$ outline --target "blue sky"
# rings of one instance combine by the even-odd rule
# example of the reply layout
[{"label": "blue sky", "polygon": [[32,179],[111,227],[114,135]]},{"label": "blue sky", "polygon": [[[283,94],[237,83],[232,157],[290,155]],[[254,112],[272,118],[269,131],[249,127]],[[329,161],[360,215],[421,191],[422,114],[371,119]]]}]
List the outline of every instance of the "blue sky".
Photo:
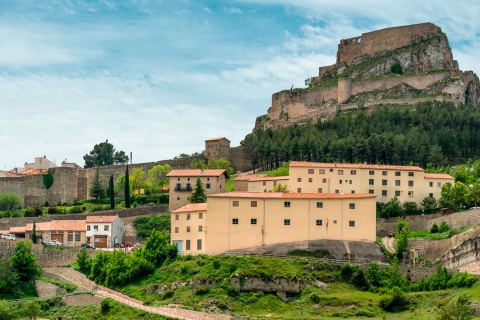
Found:
[{"label": "blue sky", "polygon": [[83,166],[83,156],[96,144],[108,139],[117,149],[133,153],[133,162],[147,162],[172,158],[180,154],[203,151],[206,138],[225,136],[236,146],[253,128],[256,117],[266,113],[273,93],[293,86],[303,87],[304,80],[317,74],[319,66],[334,64],[339,39],[354,37],[376,29],[423,22],[434,22],[446,32],[461,69],[480,72],[480,63],[477,58],[480,47],[480,3],[476,0],[446,1],[442,0],[404,1],[368,0],[335,1],[315,0],[239,0],[235,1],[137,0],[100,1],[88,0],[0,0],[0,151],[0,170],[7,170],[44,155],[60,164],[65,159]]}]

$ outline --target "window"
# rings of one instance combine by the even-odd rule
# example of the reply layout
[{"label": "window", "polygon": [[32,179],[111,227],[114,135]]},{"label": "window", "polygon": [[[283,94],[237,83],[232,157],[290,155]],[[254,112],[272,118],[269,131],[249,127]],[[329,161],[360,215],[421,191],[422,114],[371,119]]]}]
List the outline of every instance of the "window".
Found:
[{"label": "window", "polygon": [[408,181],[408,185],[409,187],[413,187],[414,183],[413,181]]},{"label": "window", "polygon": [[343,180],[339,180],[339,184],[342,184],[343,182]]},{"label": "window", "polygon": [[387,185],[387,180],[382,180],[382,185],[385,186]]},{"label": "window", "polygon": [[322,183],[326,183],[327,181],[326,177],[325,179],[324,177],[322,180]]},{"label": "window", "polygon": [[314,174],[314,169],[308,169],[308,174]]},{"label": "window", "polygon": [[399,191],[395,191],[395,196],[398,197],[399,197],[401,192]]},{"label": "window", "polygon": [[333,220],[333,223],[336,224],[337,224],[337,220]]},{"label": "window", "polygon": [[314,179],[310,178],[308,180],[310,183],[314,181],[312,180]]},{"label": "window", "polygon": [[75,235],[75,241],[78,242],[81,240],[81,233],[80,232],[76,232]]},{"label": "window", "polygon": [[232,203],[233,207],[239,207],[239,201],[233,201]]},{"label": "window", "polygon": [[186,250],[191,250],[191,245],[190,240],[186,240]]},{"label": "window", "polygon": [[382,175],[384,176],[387,176],[388,174],[388,172],[386,171],[382,171]]},{"label": "window", "polygon": [[316,225],[318,226],[322,226],[322,220],[316,220]]},{"label": "window", "polygon": [[175,220],[179,220],[179,214],[176,214],[175,216]]},{"label": "window", "polygon": [[374,175],[374,171],[372,170],[370,170],[369,173],[369,175]]},{"label": "window", "polygon": [[87,225],[87,231],[90,231],[90,225]]},{"label": "window", "polygon": [[265,181],[261,184],[264,186],[266,186],[266,181]]},{"label": "window", "polygon": [[233,218],[232,220],[232,224],[238,224],[238,218]]},{"label": "window", "polygon": [[343,170],[338,170],[338,175],[343,175]]},{"label": "window", "polygon": [[351,194],[355,194],[355,190],[351,190]]},{"label": "window", "polygon": [[178,183],[176,185],[176,191],[177,191],[181,190],[181,185],[182,184]]},{"label": "window", "polygon": [[369,179],[369,185],[374,185],[374,179]]},{"label": "window", "polygon": [[297,193],[301,193],[301,188],[297,188]]},{"label": "window", "polygon": [[290,225],[290,219],[284,219],[284,225]]},{"label": "window", "polygon": [[408,197],[413,197],[414,196],[414,192],[412,191],[408,191]]},{"label": "window", "polygon": [[387,190],[382,190],[382,196],[387,196]]},{"label": "window", "polygon": [[401,176],[401,172],[397,171],[396,173],[395,171],[395,176]]},{"label": "window", "polygon": [[355,227],[355,221],[349,221],[349,227]]},{"label": "window", "polygon": [[98,231],[98,225],[94,225],[94,229],[93,227],[94,231]]},{"label": "window", "polygon": [[251,201],[251,207],[257,207],[257,201]]},{"label": "window", "polygon": [[187,178],[187,181],[190,181],[190,178]]},{"label": "window", "polygon": [[104,231],[109,231],[109,225],[104,225]]},{"label": "window", "polygon": [[175,227],[175,233],[179,233],[179,227]]},{"label": "window", "polygon": [[374,194],[374,190],[369,190],[369,194]]},{"label": "window", "polygon": [[187,214],[186,220],[190,220],[191,219],[191,215],[192,214],[188,213]]},{"label": "window", "polygon": [[67,241],[72,242],[73,242],[73,232],[68,232],[67,237]]},{"label": "window", "polygon": [[441,187],[441,182],[437,182],[437,187]]},{"label": "window", "polygon": [[316,205],[317,208],[323,208],[323,202],[317,202]]},{"label": "window", "polygon": [[335,192],[337,194],[339,194],[339,189],[336,189]]},{"label": "window", "polygon": [[429,193],[429,197],[433,198],[433,193]]},{"label": "window", "polygon": [[203,214],[201,211],[199,214],[199,219],[203,219]]},{"label": "window", "polygon": [[333,169],[329,169],[329,172],[333,172],[334,170]]},{"label": "window", "polygon": [[258,224],[257,223],[257,219],[256,218],[252,218],[251,220],[251,224],[254,225]]},{"label": "window", "polygon": [[323,169],[319,169],[319,174],[325,174],[325,170]]},{"label": "window", "polygon": [[356,170],[351,170],[351,175],[356,175]]},{"label": "window", "polygon": [[197,239],[197,250],[202,250],[202,239]]},{"label": "window", "polygon": [[433,182],[429,182],[429,187],[433,187]]},{"label": "window", "polygon": [[352,184],[352,180],[349,180],[349,184]]},{"label": "window", "polygon": [[209,177],[207,177],[207,181],[209,181]]},{"label": "window", "polygon": [[401,185],[400,180],[395,180],[395,186],[400,186]]},{"label": "window", "polygon": [[297,182],[301,182],[303,180],[301,178],[297,178]]},{"label": "window", "polygon": [[187,226],[186,228],[186,232],[190,232],[190,226]]},{"label": "window", "polygon": [[290,207],[290,201],[285,201],[284,203],[284,207]]},{"label": "window", "polygon": [[203,226],[199,225],[201,226],[198,226],[198,231],[201,232],[203,231]]},{"label": "window", "polygon": [[210,189],[210,183],[206,183],[206,189]]},{"label": "window", "polygon": [[349,209],[355,209],[355,203],[349,203]]},{"label": "window", "polygon": [[318,188],[318,193],[322,193],[322,188]]},{"label": "window", "polygon": [[187,183],[186,190],[189,191],[191,190],[191,184],[189,183]]},{"label": "window", "polygon": [[179,177],[177,181],[180,181],[180,179]]},{"label": "window", "polygon": [[408,176],[414,176],[414,172],[408,172]]}]

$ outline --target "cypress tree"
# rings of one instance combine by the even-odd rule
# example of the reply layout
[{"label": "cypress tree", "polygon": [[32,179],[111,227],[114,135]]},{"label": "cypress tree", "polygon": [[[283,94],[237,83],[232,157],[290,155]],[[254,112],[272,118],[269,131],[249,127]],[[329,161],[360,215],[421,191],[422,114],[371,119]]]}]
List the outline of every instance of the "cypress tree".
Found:
[{"label": "cypress tree", "polygon": [[130,194],[129,177],[128,165],[127,163],[125,174],[125,190],[124,188],[125,196],[125,206],[126,208],[130,208]]},{"label": "cypress tree", "polygon": [[102,186],[101,184],[99,170],[97,166],[96,172],[92,183],[91,191],[90,189],[91,196],[95,198],[96,199],[104,198],[105,196],[105,190]]},{"label": "cypress tree", "polygon": [[109,187],[110,205],[111,209],[114,209],[115,207],[115,192],[114,187],[113,174],[111,174],[109,181]]},{"label": "cypress tree", "polygon": [[36,226],[36,224],[35,220],[33,224],[32,239],[32,241],[35,245],[37,242]]},{"label": "cypress tree", "polygon": [[196,185],[191,196],[187,200],[191,203],[204,203],[207,201],[206,192],[202,182],[201,182],[200,178],[197,178],[196,183]]}]

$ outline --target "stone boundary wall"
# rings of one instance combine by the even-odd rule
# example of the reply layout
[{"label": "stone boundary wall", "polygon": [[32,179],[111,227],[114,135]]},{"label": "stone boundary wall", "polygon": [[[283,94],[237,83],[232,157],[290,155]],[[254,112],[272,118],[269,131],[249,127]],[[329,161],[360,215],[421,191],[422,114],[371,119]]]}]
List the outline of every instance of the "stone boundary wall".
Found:
[{"label": "stone boundary wall", "polygon": [[[441,102],[445,101],[444,96],[438,96],[436,97],[428,97],[412,99],[384,99],[372,101],[365,101],[363,104],[364,107],[368,107],[378,105],[415,105],[422,102]],[[339,105],[339,110],[342,111],[355,109],[359,109],[359,103],[351,103],[347,104],[343,104]]]},{"label": "stone boundary wall", "polygon": [[444,265],[449,268],[460,268],[463,266],[480,261],[480,250],[479,252],[480,237],[467,239],[458,246],[450,249],[441,257],[440,262]]},{"label": "stone boundary wall", "polygon": [[237,146],[239,147],[230,148],[229,154],[229,161],[230,161],[235,173],[238,171],[246,171],[252,169],[252,152],[248,150],[249,149],[243,146]]},{"label": "stone boundary wall", "polygon": [[117,215],[121,218],[125,218],[151,214],[158,213],[168,213],[168,204],[163,204],[156,206],[145,206],[137,208],[123,209],[116,210],[98,211],[93,213],[87,214],[70,214],[54,215],[43,217],[10,218],[4,218],[0,219],[0,230],[5,230],[11,227],[17,227],[24,226],[35,221],[37,223],[44,222],[48,222],[54,220],[85,220],[88,215],[99,216],[97,215],[108,216]]}]

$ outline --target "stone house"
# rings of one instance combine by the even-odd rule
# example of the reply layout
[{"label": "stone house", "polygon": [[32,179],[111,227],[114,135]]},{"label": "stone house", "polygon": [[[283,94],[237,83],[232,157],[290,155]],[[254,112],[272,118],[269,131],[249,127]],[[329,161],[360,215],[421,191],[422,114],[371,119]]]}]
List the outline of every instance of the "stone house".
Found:
[{"label": "stone house", "polygon": [[[71,247],[77,247],[84,243],[86,239],[85,224],[86,226],[85,220],[53,220],[49,222],[36,223],[36,229],[37,239],[41,239],[47,243],[51,240],[56,240],[66,246]],[[25,239],[31,239],[33,230],[33,224],[28,224],[24,227],[25,233]]]}]

